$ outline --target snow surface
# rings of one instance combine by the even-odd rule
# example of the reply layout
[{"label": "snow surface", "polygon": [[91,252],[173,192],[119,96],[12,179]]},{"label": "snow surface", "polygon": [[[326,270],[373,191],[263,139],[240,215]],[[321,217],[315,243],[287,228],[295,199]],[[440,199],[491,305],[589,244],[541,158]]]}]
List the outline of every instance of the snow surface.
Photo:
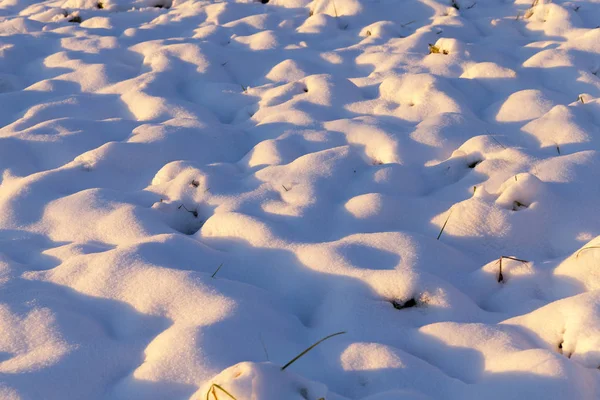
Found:
[{"label": "snow surface", "polygon": [[[600,0],[592,0],[336,0],[207,1],[201,0],[0,0],[0,399],[182,399],[229,398],[215,383],[240,400],[600,399],[600,80]],[[326,340],[283,371],[279,368],[316,341],[339,330],[348,332]]]}]

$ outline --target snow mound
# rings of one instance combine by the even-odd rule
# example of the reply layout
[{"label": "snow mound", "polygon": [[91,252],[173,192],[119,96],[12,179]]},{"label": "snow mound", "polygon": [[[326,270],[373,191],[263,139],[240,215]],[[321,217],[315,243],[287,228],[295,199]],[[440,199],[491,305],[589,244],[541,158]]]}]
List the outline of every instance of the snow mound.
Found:
[{"label": "snow mound", "polygon": [[[600,399],[600,269],[600,150],[600,2],[596,0],[376,0],[0,0],[0,399],[162,400],[167,399],[427,400]],[[285,369],[280,368],[321,338],[341,330],[347,333],[317,345]]]}]

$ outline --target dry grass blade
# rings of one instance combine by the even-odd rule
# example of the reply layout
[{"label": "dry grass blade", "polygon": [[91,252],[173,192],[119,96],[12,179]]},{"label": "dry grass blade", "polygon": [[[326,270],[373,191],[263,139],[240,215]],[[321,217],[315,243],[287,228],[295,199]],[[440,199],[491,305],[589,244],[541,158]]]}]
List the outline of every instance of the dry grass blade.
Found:
[{"label": "dry grass blade", "polygon": [[584,247],[577,252],[576,254],[576,258],[578,258],[580,253],[586,250],[591,249],[599,249],[600,247],[600,245],[593,245],[595,246],[590,246]]},{"label": "dry grass blade", "polygon": [[211,278],[215,278],[216,275],[219,271],[223,265],[223,264],[222,262],[214,272],[211,277]]},{"label": "dry grass blade", "polygon": [[509,256],[501,256],[501,258],[512,259],[510,260],[518,261],[524,263],[528,263],[529,261]]},{"label": "dry grass blade", "polygon": [[452,207],[449,212],[448,216],[445,221],[438,235],[436,240],[439,240],[446,226],[451,215],[453,211]]},{"label": "dry grass blade", "polygon": [[267,361],[270,361],[269,355],[265,344],[264,342],[261,334],[259,334],[259,339],[262,345]]},{"label": "dry grass blade", "polygon": [[323,338],[318,341],[303,351],[291,360],[281,368],[282,372],[284,370],[291,365],[300,358],[324,341],[328,339],[338,335],[344,334],[346,333],[345,331],[341,331],[330,335]]},{"label": "dry grass blade", "polygon": [[231,399],[236,400],[237,400],[235,397],[221,386],[215,383],[214,382],[208,390],[206,396],[206,400],[209,400],[209,398],[211,391],[212,391],[214,399],[218,400],[215,389],[216,388],[220,389],[223,392],[228,395]]},{"label": "dry grass blade", "polygon": [[488,135],[497,143],[504,149],[508,149],[493,135],[488,132]]}]

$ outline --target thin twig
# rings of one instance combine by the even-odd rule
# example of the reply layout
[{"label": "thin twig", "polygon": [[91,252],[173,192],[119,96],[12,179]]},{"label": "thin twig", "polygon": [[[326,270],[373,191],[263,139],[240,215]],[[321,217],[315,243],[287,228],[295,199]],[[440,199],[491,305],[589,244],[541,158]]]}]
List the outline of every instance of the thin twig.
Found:
[{"label": "thin twig", "polygon": [[190,213],[195,217],[197,218],[198,217],[198,213],[197,210],[190,210],[186,208],[184,204],[182,204],[177,208],[179,209],[184,208],[184,210]]}]

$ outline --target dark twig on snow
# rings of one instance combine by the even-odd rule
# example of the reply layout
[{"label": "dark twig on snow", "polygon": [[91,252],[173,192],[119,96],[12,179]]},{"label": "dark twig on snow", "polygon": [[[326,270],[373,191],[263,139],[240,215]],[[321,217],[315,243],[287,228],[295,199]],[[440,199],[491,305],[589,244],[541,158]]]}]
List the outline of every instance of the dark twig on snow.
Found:
[{"label": "dark twig on snow", "polygon": [[504,259],[508,259],[524,263],[528,263],[528,261],[527,260],[519,259],[514,257],[508,256],[501,256],[497,262],[498,264],[499,262],[499,272],[497,280],[498,283],[502,283],[504,282],[504,278],[502,270],[502,260]]}]

